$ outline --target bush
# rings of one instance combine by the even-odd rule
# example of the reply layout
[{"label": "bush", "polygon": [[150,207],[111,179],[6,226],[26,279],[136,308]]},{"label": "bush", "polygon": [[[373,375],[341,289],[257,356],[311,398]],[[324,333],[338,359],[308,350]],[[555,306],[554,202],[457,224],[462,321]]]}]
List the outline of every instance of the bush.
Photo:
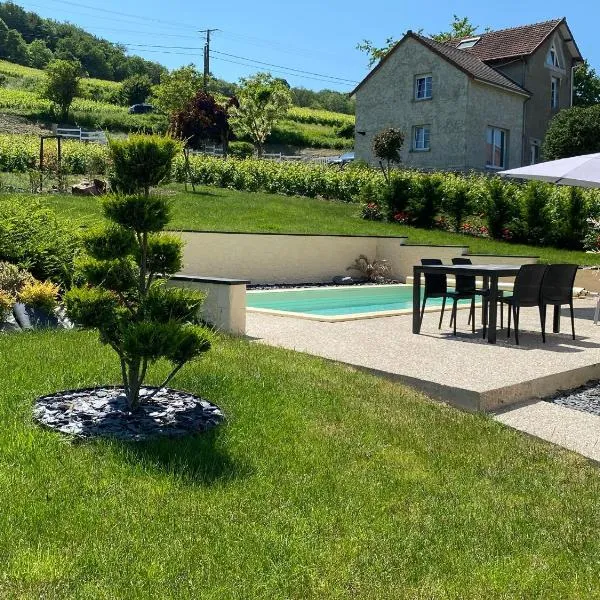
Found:
[{"label": "bush", "polygon": [[14,304],[14,298],[9,294],[1,289],[0,290],[0,324],[11,311]]},{"label": "bush", "polygon": [[385,188],[383,188],[381,196],[385,211],[386,217],[388,221],[398,221],[398,215],[405,213],[411,197],[413,181],[409,175],[396,171],[391,171],[390,176],[389,185]]},{"label": "bush", "polygon": [[234,141],[229,143],[228,151],[229,155],[234,157],[241,158],[245,158],[253,156],[254,152],[254,146],[250,142],[238,141]]},{"label": "bush", "polygon": [[38,202],[27,196],[13,195],[3,197],[0,203],[0,260],[14,263],[28,270],[38,279],[49,279],[61,284],[65,288],[69,286],[73,273],[74,257],[81,243],[76,227],[63,217],[59,220],[53,211],[41,207]]},{"label": "bush", "polygon": [[18,300],[28,306],[41,309],[50,314],[56,308],[59,290],[59,286],[49,281],[42,282],[34,280],[25,284],[18,295]]},{"label": "bush", "polygon": [[523,232],[519,232],[515,239],[520,239],[529,243],[543,245],[548,244],[552,236],[551,231],[552,225],[548,211],[552,188],[547,184],[535,181],[526,183],[521,196],[521,205],[524,228]]},{"label": "bush", "polygon": [[0,262],[0,291],[15,299],[23,287],[34,280],[31,274],[15,265],[8,262]]},{"label": "bush", "polygon": [[438,175],[424,175],[414,181],[410,199],[407,209],[411,216],[411,221],[415,226],[423,228],[432,228],[435,223],[435,219],[441,208],[442,200],[443,196],[442,181]]},{"label": "bush", "polygon": [[444,211],[451,219],[455,232],[461,231],[461,227],[465,218],[472,213],[473,204],[468,183],[464,178],[448,176],[444,181],[443,191],[444,195],[442,207]]},{"label": "bush", "polygon": [[545,160],[552,160],[580,155],[600,152],[600,104],[588,108],[574,107],[562,110],[551,120],[542,147],[542,153]]},{"label": "bush", "polygon": [[125,139],[109,138],[109,153],[112,163],[110,178],[112,189],[118,192],[130,194],[142,191],[147,197],[151,188],[168,179],[171,173],[173,161],[176,155],[182,153],[183,143],[167,136],[149,135],[132,135]]}]

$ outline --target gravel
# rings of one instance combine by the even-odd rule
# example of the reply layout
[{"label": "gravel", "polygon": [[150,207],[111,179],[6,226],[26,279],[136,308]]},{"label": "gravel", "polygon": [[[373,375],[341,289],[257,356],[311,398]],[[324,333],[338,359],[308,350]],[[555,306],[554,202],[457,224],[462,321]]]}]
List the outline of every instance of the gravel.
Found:
[{"label": "gravel", "polygon": [[594,381],[583,386],[567,392],[562,392],[548,399],[546,401],[559,405],[576,410],[591,413],[600,416],[600,381]]}]

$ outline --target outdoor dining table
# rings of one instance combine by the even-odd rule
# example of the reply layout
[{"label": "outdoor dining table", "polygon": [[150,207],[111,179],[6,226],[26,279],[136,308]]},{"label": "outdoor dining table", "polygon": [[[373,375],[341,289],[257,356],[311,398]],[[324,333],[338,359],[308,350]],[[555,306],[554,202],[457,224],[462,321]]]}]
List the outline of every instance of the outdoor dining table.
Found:
[{"label": "outdoor dining table", "polygon": [[470,265],[414,265],[413,270],[413,334],[419,334],[421,326],[420,319],[422,274],[429,273],[452,275],[464,275],[479,276],[483,278],[483,289],[489,289],[489,296],[484,299],[484,311],[487,301],[489,305],[488,332],[487,338],[489,343],[495,344],[497,336],[497,309],[499,296],[498,291],[498,282],[500,277],[515,277],[519,271],[521,265],[495,264],[474,264]]}]

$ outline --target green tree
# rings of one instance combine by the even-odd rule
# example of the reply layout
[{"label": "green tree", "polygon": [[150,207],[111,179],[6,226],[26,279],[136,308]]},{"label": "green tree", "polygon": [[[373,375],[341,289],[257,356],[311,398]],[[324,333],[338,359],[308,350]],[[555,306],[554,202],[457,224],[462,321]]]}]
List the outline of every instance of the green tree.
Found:
[{"label": "green tree", "polygon": [[69,110],[75,96],[78,94],[81,75],[81,66],[79,62],[55,59],[48,64],[45,74],[45,80],[42,91],[42,96],[53,102],[60,112],[60,118],[65,119],[68,115]]},{"label": "green tree", "polygon": [[194,96],[198,90],[202,88],[203,82],[203,77],[197,70],[194,65],[190,64],[165,74],[160,78],[160,84],[154,87],[152,91],[152,103],[160,110],[170,116],[182,111],[186,105]]},{"label": "green tree", "polygon": [[143,103],[149,97],[152,90],[153,83],[148,75],[132,75],[123,81],[120,88],[119,93],[120,98],[123,104],[128,105]]},{"label": "green tree", "polygon": [[267,73],[259,73],[251,77],[240,79],[238,97],[238,106],[231,109],[230,115],[230,121],[236,134],[242,136],[248,136],[254,145],[258,155],[262,155],[265,143],[275,124],[285,117],[292,103],[291,92],[287,86]]},{"label": "green tree", "polygon": [[29,52],[27,44],[21,34],[17,31],[13,29],[9,29],[4,44],[6,58],[11,61],[23,65],[29,65]]},{"label": "green tree", "polygon": [[6,57],[6,41],[8,34],[9,29],[5,22],[0,17],[0,57]]},{"label": "green tree", "polygon": [[[164,196],[153,196],[145,194],[109,197],[102,206],[109,224],[89,231],[84,238],[85,253],[78,261],[77,276],[85,285],[74,288],[64,296],[69,315],[78,324],[99,330],[101,341],[115,350],[119,357],[124,388],[130,410],[134,411],[156,392],[141,396],[141,390],[150,364],[162,358],[172,363],[172,370],[158,389],[165,386],[185,363],[210,349],[210,343],[205,330],[197,325],[197,313],[205,296],[197,291],[166,287],[166,279],[182,267],[182,243],[179,237],[161,232],[170,220],[170,201]],[[169,138],[133,136],[128,140],[108,146],[118,170],[138,173],[139,157],[151,158],[147,167],[149,179],[158,180],[163,172],[170,170],[173,156],[181,145]],[[140,187],[136,191],[144,190],[145,181],[135,179]]]},{"label": "green tree", "polygon": [[573,106],[589,107],[600,103],[600,78],[594,69],[590,66],[588,61],[586,60],[575,69],[573,85]]},{"label": "green tree", "polygon": [[401,163],[401,151],[405,137],[403,132],[398,129],[392,128],[388,128],[383,130],[374,136],[372,144],[373,153],[379,161],[379,165],[382,171],[387,184],[390,185],[390,172],[392,165]]},{"label": "green tree", "polygon": [[592,153],[600,152],[600,103],[589,107],[574,107],[560,111],[550,122],[542,147],[542,153],[545,160],[551,160]]},{"label": "green tree", "polygon": [[30,60],[30,65],[35,68],[44,69],[53,58],[53,53],[47,46],[45,41],[38,39],[30,43],[28,47]]},{"label": "green tree", "polygon": [[[429,35],[432,39],[442,42],[450,39],[466,37],[476,35],[477,27],[472,24],[468,17],[459,17],[453,14],[453,21],[451,22],[449,30]],[[376,46],[369,40],[365,39],[356,46],[357,49],[366,53],[369,57],[369,68],[386,56],[389,51],[398,43],[398,39],[394,37],[388,37],[383,46]],[[423,33],[420,29],[418,33]]]}]

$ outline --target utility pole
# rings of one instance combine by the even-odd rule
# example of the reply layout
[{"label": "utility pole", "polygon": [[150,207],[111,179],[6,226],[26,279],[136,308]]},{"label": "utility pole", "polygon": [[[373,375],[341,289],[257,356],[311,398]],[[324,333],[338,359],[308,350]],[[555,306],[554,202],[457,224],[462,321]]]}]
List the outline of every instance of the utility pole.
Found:
[{"label": "utility pole", "polygon": [[204,75],[203,84],[204,92],[208,92],[208,81],[210,73],[210,37],[212,32],[220,31],[217,29],[207,29],[205,30],[200,30],[199,34],[200,33],[204,33],[206,35],[206,39],[204,49]]}]

